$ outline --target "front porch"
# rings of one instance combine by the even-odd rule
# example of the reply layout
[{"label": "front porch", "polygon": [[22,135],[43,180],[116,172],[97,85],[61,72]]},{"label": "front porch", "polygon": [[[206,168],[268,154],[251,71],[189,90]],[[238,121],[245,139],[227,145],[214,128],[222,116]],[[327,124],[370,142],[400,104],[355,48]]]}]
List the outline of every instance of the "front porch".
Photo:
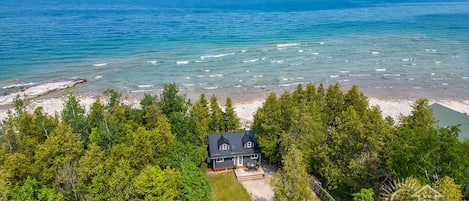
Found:
[{"label": "front porch", "polygon": [[258,166],[260,167],[254,168],[240,167],[234,170],[236,177],[238,181],[242,181],[253,180],[262,179],[265,177],[265,173],[263,168],[261,167],[263,166]]}]

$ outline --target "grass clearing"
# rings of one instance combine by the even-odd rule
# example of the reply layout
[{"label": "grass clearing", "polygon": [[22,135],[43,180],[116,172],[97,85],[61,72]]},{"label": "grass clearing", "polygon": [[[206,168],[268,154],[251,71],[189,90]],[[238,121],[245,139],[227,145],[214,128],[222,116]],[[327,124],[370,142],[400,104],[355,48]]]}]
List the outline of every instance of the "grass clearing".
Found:
[{"label": "grass clearing", "polygon": [[234,172],[230,171],[228,172],[207,174],[210,184],[212,191],[212,196],[213,200],[220,201],[246,201],[251,200],[250,196],[244,188],[237,180],[235,176]]}]

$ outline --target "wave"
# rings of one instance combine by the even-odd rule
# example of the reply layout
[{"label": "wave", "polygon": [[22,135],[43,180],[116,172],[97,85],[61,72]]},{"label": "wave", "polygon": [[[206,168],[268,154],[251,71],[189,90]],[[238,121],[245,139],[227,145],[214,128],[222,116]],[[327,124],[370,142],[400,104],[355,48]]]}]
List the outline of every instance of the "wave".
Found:
[{"label": "wave", "polygon": [[297,80],[301,80],[305,78],[303,77],[296,77]]},{"label": "wave", "polygon": [[223,77],[223,74],[211,74],[213,75],[209,75],[209,77],[213,78],[214,77]]},{"label": "wave", "polygon": [[147,62],[147,63],[154,64],[155,64],[159,61],[157,60],[150,60],[148,61]]},{"label": "wave", "polygon": [[298,50],[299,53],[303,53],[305,51],[301,49],[302,50]]},{"label": "wave", "polygon": [[256,85],[252,87],[256,88],[265,88],[268,86],[264,85]]},{"label": "wave", "polygon": [[317,52],[314,52],[310,54],[314,55],[319,55],[319,53]]},{"label": "wave", "polygon": [[253,63],[258,61],[260,59],[250,59],[252,60],[246,60],[242,62],[244,63]]},{"label": "wave", "polygon": [[38,83],[34,83],[30,82],[31,83],[23,83],[10,85],[2,87],[2,89],[6,89],[19,88],[24,88],[32,86],[37,84]]},{"label": "wave", "polygon": [[304,82],[296,82],[296,83],[282,84],[281,84],[277,86],[282,87],[295,86],[300,84],[304,84]]},{"label": "wave", "polygon": [[204,75],[198,75],[195,77],[202,78],[207,77]]},{"label": "wave", "polygon": [[240,51],[242,52],[243,53],[247,52],[248,51],[244,49]]},{"label": "wave", "polygon": [[380,52],[376,51],[372,51],[371,53],[372,55],[376,55],[380,54]]},{"label": "wave", "polygon": [[276,47],[280,48],[284,47],[288,47],[299,46],[302,44],[298,43],[284,43],[282,44],[277,44]]},{"label": "wave", "polygon": [[402,75],[398,74],[384,74],[385,77],[399,77]]},{"label": "wave", "polygon": [[188,84],[181,84],[186,87],[191,87],[195,85],[191,83],[186,83]]},{"label": "wave", "polygon": [[99,67],[108,65],[108,63],[95,63],[97,64],[92,64],[92,66],[97,67]]},{"label": "wave", "polygon": [[200,59],[204,60],[205,59],[214,58],[218,58],[231,55],[233,55],[236,53],[226,53],[224,54],[208,55],[200,56]]},{"label": "wave", "polygon": [[380,69],[375,69],[376,72],[382,72],[386,71],[386,68],[378,68]]},{"label": "wave", "polygon": [[278,63],[279,64],[284,63],[284,60],[272,60],[271,63]]},{"label": "wave", "polygon": [[210,72],[210,69],[205,69],[203,70],[200,71],[206,72]]},{"label": "wave", "polygon": [[104,76],[101,75],[99,75],[94,78],[96,79],[100,79]]},{"label": "wave", "polygon": [[239,88],[243,86],[240,84],[235,84],[231,86],[235,87],[233,88]]},{"label": "wave", "polygon": [[154,90],[131,90],[133,91],[129,91],[129,93],[141,93],[150,92]]},{"label": "wave", "polygon": [[364,77],[371,76],[371,74],[349,74],[350,77]]},{"label": "wave", "polygon": [[210,90],[217,89],[220,87],[214,86],[210,86],[208,87],[204,87],[205,90]]},{"label": "wave", "polygon": [[136,87],[141,88],[149,88],[154,86],[152,85],[139,85]]},{"label": "wave", "polygon": [[177,61],[176,64],[180,65],[184,65],[189,64],[190,61]]},{"label": "wave", "polygon": [[254,75],[253,78],[263,78],[263,75]]},{"label": "wave", "polygon": [[340,76],[338,75],[331,75],[328,77],[333,78],[338,78]]}]

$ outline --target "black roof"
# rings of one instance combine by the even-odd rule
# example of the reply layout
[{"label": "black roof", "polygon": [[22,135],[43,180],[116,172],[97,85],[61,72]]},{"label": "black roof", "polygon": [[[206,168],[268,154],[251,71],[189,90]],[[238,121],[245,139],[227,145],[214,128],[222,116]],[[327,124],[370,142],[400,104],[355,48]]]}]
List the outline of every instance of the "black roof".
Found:
[{"label": "black roof", "polygon": [[[209,152],[209,157],[212,158],[226,157],[233,156],[249,154],[258,153],[260,152],[257,141],[255,139],[255,130],[250,131],[234,132],[229,132],[213,134],[209,134],[208,138]],[[229,144],[229,150],[219,150],[219,146],[224,143]],[[254,146],[251,148],[244,148],[244,144],[248,141],[254,142]]]}]

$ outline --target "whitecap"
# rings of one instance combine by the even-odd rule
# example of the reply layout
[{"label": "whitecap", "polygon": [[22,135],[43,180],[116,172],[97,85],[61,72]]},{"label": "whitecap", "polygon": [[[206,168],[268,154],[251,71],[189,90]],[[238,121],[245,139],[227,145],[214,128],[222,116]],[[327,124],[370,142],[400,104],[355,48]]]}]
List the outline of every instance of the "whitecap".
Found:
[{"label": "whitecap", "polygon": [[286,78],[282,78],[283,81],[288,81],[290,79]]},{"label": "whitecap", "polygon": [[379,72],[383,72],[386,71],[386,68],[377,68],[379,69],[375,69],[375,71]]},{"label": "whitecap", "polygon": [[198,60],[194,61],[197,63],[201,63],[205,61]]},{"label": "whitecap", "polygon": [[325,44],[325,42],[321,42],[318,44],[323,45]]},{"label": "whitecap", "polygon": [[97,64],[92,64],[92,66],[98,67],[105,66],[109,63],[95,63]]},{"label": "whitecap", "polygon": [[277,48],[277,50],[286,50],[288,48]]},{"label": "whitecap", "polygon": [[332,57],[334,56],[328,56],[324,58],[330,59],[334,58]]},{"label": "whitecap", "polygon": [[371,74],[349,74],[350,77],[362,77],[371,76]]},{"label": "whitecap", "polygon": [[303,82],[297,82],[295,83],[281,84],[277,86],[282,87],[295,86],[301,84],[303,84]]},{"label": "whitecap", "polygon": [[204,75],[198,75],[195,77],[202,78],[207,77]]},{"label": "whitecap", "polygon": [[264,85],[256,85],[252,87],[256,88],[265,88],[268,86]]},{"label": "whitecap", "polygon": [[275,46],[281,48],[284,47],[289,47],[302,45],[299,43],[284,43],[282,44],[278,44]]},{"label": "whitecap", "polygon": [[406,59],[402,59],[402,61],[406,62],[410,60],[409,58],[404,58]]},{"label": "whitecap", "polygon": [[186,87],[191,87],[195,85],[191,83],[187,83],[185,84],[181,84]]},{"label": "whitecap", "polygon": [[240,84],[235,84],[231,86],[235,87],[233,88],[239,88],[243,86]]},{"label": "whitecap", "polygon": [[416,79],[414,78],[408,78],[408,80],[412,81]]},{"label": "whitecap", "polygon": [[435,64],[441,64],[443,62],[441,61],[435,61]]},{"label": "whitecap", "polygon": [[384,74],[385,77],[399,77],[402,75],[398,74]]},{"label": "whitecap", "polygon": [[242,52],[243,53],[247,52],[248,51],[244,49],[240,51]]},{"label": "whitecap", "polygon": [[252,60],[246,60],[242,62],[244,63],[253,63],[259,60],[260,59],[250,59]]},{"label": "whitecap", "polygon": [[305,50],[298,50],[299,53],[301,53]]},{"label": "whitecap", "polygon": [[297,80],[301,80],[305,78],[303,77],[296,77]]},{"label": "whitecap", "polygon": [[469,79],[469,77],[462,77],[462,79]]},{"label": "whitecap", "polygon": [[104,76],[99,75],[94,78],[96,79],[100,79]]},{"label": "whitecap", "polygon": [[234,55],[236,53],[224,53],[226,54],[222,54],[210,55],[200,56],[200,59],[204,60],[205,59],[214,58],[218,58],[230,55]]},{"label": "whitecap", "polygon": [[341,81],[345,82],[349,82],[351,80],[345,79]]},{"label": "whitecap", "polygon": [[31,83],[27,83],[15,84],[2,87],[2,89],[18,88],[21,88],[31,86],[37,84],[35,83],[29,82]]},{"label": "whitecap", "polygon": [[201,70],[204,72],[210,72],[210,69],[203,69],[205,70]]},{"label": "whitecap", "polygon": [[208,87],[204,87],[205,90],[210,90],[217,89],[220,87],[214,86],[210,86]]},{"label": "whitecap", "polygon": [[434,76],[436,74],[433,72],[432,71],[431,76]]},{"label": "whitecap", "polygon": [[376,55],[380,54],[380,52],[376,51],[372,51],[371,53],[372,55]]},{"label": "whitecap", "polygon": [[314,55],[319,55],[319,53],[317,52],[314,52],[310,54]]},{"label": "whitecap", "polygon": [[343,70],[344,71],[340,71],[340,73],[345,74],[350,72],[351,71],[347,71]]},{"label": "whitecap", "polygon": [[215,77],[221,77],[224,75],[222,74],[213,74],[211,75],[208,76],[212,78]]},{"label": "whitecap", "polygon": [[238,82],[242,83],[244,81],[242,80],[238,80]]},{"label": "whitecap", "polygon": [[177,61],[176,64],[180,65],[184,65],[189,64],[189,61]]},{"label": "whitecap", "polygon": [[284,63],[284,60],[272,60],[271,63],[278,63],[279,64]]},{"label": "whitecap", "polygon": [[267,57],[262,57],[261,60],[263,60],[263,61],[267,59]]},{"label": "whitecap", "polygon": [[331,75],[328,77],[333,78],[338,78],[340,76],[338,75]]},{"label": "whitecap", "polygon": [[190,77],[185,77],[185,79],[189,80],[190,79],[192,78]]},{"label": "whitecap", "polygon": [[246,73],[250,73],[250,70],[246,70]]},{"label": "whitecap", "polygon": [[150,92],[153,90],[133,90],[128,92],[132,93],[139,93]]},{"label": "whitecap", "polygon": [[449,84],[447,83],[442,83],[443,86],[447,86]]},{"label": "whitecap", "polygon": [[149,88],[154,86],[152,85],[139,85],[136,87],[141,88]]},{"label": "whitecap", "polygon": [[148,61],[147,62],[147,63],[154,64],[155,64],[159,61],[157,60],[150,60]]},{"label": "whitecap", "polygon": [[255,75],[252,77],[257,78],[262,78],[264,76],[262,75]]}]

